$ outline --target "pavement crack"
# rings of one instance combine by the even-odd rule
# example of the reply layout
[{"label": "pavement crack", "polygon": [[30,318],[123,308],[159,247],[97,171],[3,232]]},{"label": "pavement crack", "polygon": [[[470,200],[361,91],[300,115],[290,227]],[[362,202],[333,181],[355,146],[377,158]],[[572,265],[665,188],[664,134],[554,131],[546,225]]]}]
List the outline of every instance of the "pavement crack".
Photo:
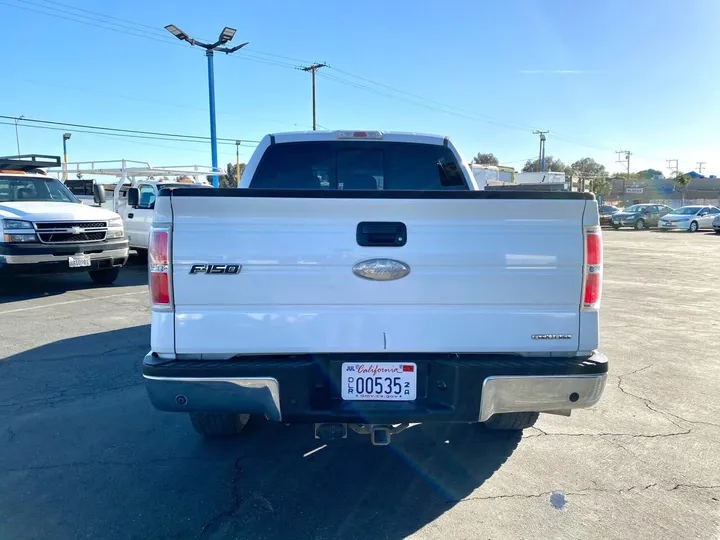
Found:
[{"label": "pavement crack", "polygon": [[[630,391],[623,386],[624,379],[629,376],[641,372],[654,366],[654,364],[649,365],[635,370],[623,375],[619,375],[618,378],[617,388],[623,393],[636,399],[644,403],[647,408],[652,411],[663,416],[671,423],[680,429],[685,430],[686,428],[678,424],[675,420],[678,420],[689,424],[706,425],[717,427],[720,427],[720,424],[703,421],[690,420],[681,416],[662,410],[651,400]],[[690,432],[691,430],[686,431]]]},{"label": "pavement crack", "polygon": [[520,499],[536,499],[551,495],[554,493],[560,493],[566,496],[585,496],[595,492],[602,493],[623,494],[646,491],[652,488],[657,488],[663,491],[668,492],[674,491],[681,488],[698,489],[720,489],[720,485],[675,484],[674,486],[665,488],[661,486],[656,482],[643,485],[634,485],[617,489],[590,487],[575,491],[566,491],[559,489],[537,493],[532,493],[526,494],[520,493],[482,496],[472,497],[456,500],[449,500],[448,503],[461,503],[479,500]]},{"label": "pavement crack", "polygon": [[12,442],[15,437],[16,433],[13,431],[11,426],[8,426],[6,431],[9,435],[9,437],[7,441],[8,443]]},{"label": "pavement crack", "polygon": [[679,483],[667,491],[674,491],[681,488],[696,489],[720,489],[720,484],[714,485],[703,485],[693,484]]},{"label": "pavement crack", "polygon": [[240,507],[242,500],[240,496],[239,486],[238,486],[241,474],[243,470],[240,462],[240,458],[236,458],[232,471],[231,494],[232,499],[231,503],[231,507],[216,514],[203,526],[199,534],[192,540],[199,540],[203,537],[220,523],[226,519],[230,518],[237,512]]},{"label": "pavement crack", "polygon": [[619,433],[610,432],[592,433],[563,433],[541,432],[541,434],[535,435],[531,435],[524,437],[524,439],[535,438],[542,436],[563,437],[620,437],[643,438],[657,438],[681,436],[689,434],[692,431],[688,430],[687,431],[667,433],[647,434]]}]

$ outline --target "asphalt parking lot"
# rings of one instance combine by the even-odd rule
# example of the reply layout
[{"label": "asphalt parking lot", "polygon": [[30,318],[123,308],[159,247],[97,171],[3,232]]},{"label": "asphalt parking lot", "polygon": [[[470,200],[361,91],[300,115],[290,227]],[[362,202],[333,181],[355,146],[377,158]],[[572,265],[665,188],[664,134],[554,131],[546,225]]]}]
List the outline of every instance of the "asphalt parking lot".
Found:
[{"label": "asphalt parking lot", "polygon": [[581,538],[634,539],[720,539],[720,372],[718,352],[720,289],[717,285],[720,237],[713,234],[660,233],[653,231],[610,230],[605,233],[605,271],[601,347],[611,360],[609,385],[599,405],[568,418],[546,415],[522,436],[489,433],[475,426],[415,427],[394,438],[391,447],[371,447],[367,438],[355,435],[322,448],[312,437],[310,427],[256,423],[242,438],[210,443],[196,436],[185,416],[155,412],[145,396],[139,364],[150,343],[145,266],[134,259],[114,287],[93,287],[86,276],[38,278],[2,283],[0,298],[0,540],[101,538],[150,539],[427,539]]}]

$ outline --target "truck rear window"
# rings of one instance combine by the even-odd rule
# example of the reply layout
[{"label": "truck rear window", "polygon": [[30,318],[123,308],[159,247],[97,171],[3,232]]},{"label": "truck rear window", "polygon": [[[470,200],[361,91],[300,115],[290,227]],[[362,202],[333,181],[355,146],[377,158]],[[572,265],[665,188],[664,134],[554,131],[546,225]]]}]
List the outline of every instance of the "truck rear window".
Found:
[{"label": "truck rear window", "polygon": [[280,143],[270,146],[265,152],[249,186],[258,189],[343,190],[469,190],[453,152],[445,146],[411,143],[355,141],[324,141],[317,142]]}]

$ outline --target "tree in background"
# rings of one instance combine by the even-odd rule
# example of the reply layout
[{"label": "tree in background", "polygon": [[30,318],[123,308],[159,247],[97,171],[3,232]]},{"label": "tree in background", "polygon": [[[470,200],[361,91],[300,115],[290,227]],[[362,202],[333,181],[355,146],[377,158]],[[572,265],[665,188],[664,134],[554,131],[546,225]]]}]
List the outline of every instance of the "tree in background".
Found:
[{"label": "tree in background", "polygon": [[178,181],[191,180],[191,179],[189,176],[185,175],[180,175],[182,176],[178,176],[176,180]]},{"label": "tree in background", "polygon": [[[565,172],[567,174],[571,171],[562,161],[551,156],[545,156],[545,170],[551,172]],[[523,172],[540,172],[540,161],[538,157],[534,160],[527,160],[521,171]]]},{"label": "tree in background", "polygon": [[228,163],[226,168],[227,176],[220,177],[219,182],[219,186],[222,188],[233,188],[237,187],[240,176],[241,177],[246,165],[242,163],[240,164],[239,171],[236,171],[236,165],[232,163]]},{"label": "tree in background", "polygon": [[[580,191],[584,191],[587,187],[597,195],[603,194],[605,193],[599,193],[593,189],[593,180],[598,179],[602,177],[606,177],[606,171],[605,166],[597,162],[593,159],[589,157],[585,157],[574,162],[570,167],[572,174],[578,176],[580,181]],[[601,186],[605,183],[599,182],[595,186]]]},{"label": "tree in background", "polygon": [[477,155],[473,158],[472,162],[473,164],[488,165],[497,166],[499,163],[498,159],[495,157],[493,153],[477,153]]},{"label": "tree in background", "polygon": [[678,171],[676,175],[673,177],[671,179],[678,189],[680,188],[682,199],[682,205],[686,204],[685,203],[685,196],[687,187],[691,181],[691,177],[683,173]]},{"label": "tree in background", "polygon": [[642,170],[637,172],[638,177],[643,179],[648,178],[652,178],[658,176],[658,177],[663,178],[664,176],[662,172],[658,170],[652,169],[645,169],[647,170]]}]

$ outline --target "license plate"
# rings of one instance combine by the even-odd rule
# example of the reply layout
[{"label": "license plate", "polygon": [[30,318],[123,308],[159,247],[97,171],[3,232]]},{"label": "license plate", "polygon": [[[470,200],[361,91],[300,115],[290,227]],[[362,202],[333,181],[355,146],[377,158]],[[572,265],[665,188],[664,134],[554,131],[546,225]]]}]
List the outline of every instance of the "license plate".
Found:
[{"label": "license plate", "polygon": [[69,262],[69,268],[87,267],[91,266],[91,261],[89,255],[77,255],[73,256],[69,256],[68,262]]},{"label": "license plate", "polygon": [[342,364],[341,388],[342,398],[346,400],[401,401],[412,401],[416,399],[417,366],[413,363],[381,363],[347,362]]}]

